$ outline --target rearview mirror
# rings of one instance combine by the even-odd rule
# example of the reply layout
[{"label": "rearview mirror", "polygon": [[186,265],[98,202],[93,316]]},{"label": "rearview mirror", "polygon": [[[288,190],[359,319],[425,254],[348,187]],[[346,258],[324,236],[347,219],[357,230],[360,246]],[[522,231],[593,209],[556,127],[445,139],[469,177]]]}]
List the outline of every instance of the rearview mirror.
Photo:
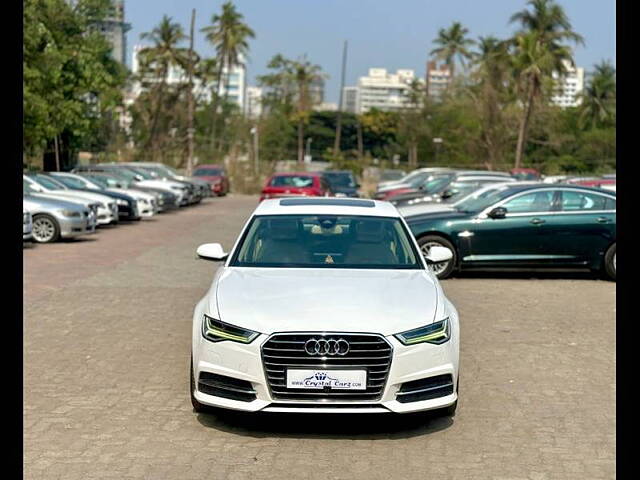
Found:
[{"label": "rearview mirror", "polygon": [[449,249],[445,247],[441,246],[434,246],[429,249],[429,254],[425,255],[425,259],[430,263],[437,263],[447,261],[453,259],[453,252]]},{"label": "rearview mirror", "polygon": [[219,261],[223,261],[228,257],[228,253],[225,253],[221,244],[217,243],[210,243],[201,245],[197,248],[196,252],[199,258],[207,260]]},{"label": "rearview mirror", "polygon": [[489,218],[496,219],[501,219],[505,218],[507,213],[507,209],[503,207],[497,207],[493,209],[487,214]]}]

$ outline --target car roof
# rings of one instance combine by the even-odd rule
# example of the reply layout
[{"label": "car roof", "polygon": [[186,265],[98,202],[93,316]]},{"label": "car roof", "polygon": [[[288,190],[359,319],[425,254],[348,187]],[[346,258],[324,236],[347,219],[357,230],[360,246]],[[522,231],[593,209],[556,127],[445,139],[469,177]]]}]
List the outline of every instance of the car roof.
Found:
[{"label": "car roof", "polygon": [[315,172],[277,172],[273,174],[272,173],[272,177],[281,176],[319,176],[322,174]]},{"label": "car roof", "polygon": [[319,214],[334,215],[353,215],[387,217],[400,217],[398,210],[389,202],[365,199],[356,199],[329,197],[304,197],[300,196],[275,199],[268,199],[261,202],[254,212],[254,215],[315,215]]},{"label": "car roof", "polygon": [[518,193],[522,191],[544,189],[550,189],[555,190],[559,189],[568,190],[578,190],[589,191],[600,194],[615,196],[615,192],[587,186],[571,184],[559,183],[548,184],[542,183],[536,184],[526,184],[528,185],[520,184],[506,184],[508,189],[514,193]]}]

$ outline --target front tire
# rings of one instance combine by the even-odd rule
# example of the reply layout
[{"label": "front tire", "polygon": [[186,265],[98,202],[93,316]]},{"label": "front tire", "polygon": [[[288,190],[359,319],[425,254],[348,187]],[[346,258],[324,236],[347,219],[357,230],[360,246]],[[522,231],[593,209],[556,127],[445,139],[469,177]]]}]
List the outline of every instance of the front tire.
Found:
[{"label": "front tire", "polygon": [[430,248],[434,246],[439,246],[444,247],[452,251],[453,257],[449,260],[445,262],[441,262],[434,264],[429,264],[429,269],[435,274],[438,279],[444,279],[450,276],[453,272],[457,263],[457,253],[455,248],[452,243],[443,237],[436,235],[427,235],[417,240],[422,254],[426,256],[429,252]]},{"label": "front tire", "polygon": [[32,232],[32,236],[35,241],[39,243],[51,243],[57,241],[60,236],[60,228],[58,222],[51,216],[47,214],[38,214],[33,217]]},{"label": "front tire", "polygon": [[616,243],[614,243],[607,251],[604,258],[604,270],[607,276],[611,279],[615,281],[616,279]]}]

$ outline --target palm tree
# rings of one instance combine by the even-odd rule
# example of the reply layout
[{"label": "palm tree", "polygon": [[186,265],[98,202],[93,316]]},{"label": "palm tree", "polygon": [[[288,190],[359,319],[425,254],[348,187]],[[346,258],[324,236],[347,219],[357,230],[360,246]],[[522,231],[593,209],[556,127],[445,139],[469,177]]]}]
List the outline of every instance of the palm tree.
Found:
[{"label": "palm tree", "polygon": [[478,50],[473,56],[473,63],[475,67],[473,75],[477,80],[476,84],[466,90],[477,108],[481,122],[480,141],[487,155],[487,167],[491,170],[494,165],[502,163],[506,137],[508,133],[505,127],[504,114],[503,110],[509,100],[508,77],[511,67],[507,41],[502,41],[492,36],[478,38]]},{"label": "palm tree", "polygon": [[475,42],[465,36],[470,32],[467,28],[463,27],[460,22],[454,22],[449,29],[441,28],[438,33],[438,37],[433,42],[439,46],[431,51],[430,55],[435,55],[437,59],[444,60],[449,67],[451,74],[451,81],[453,81],[455,73],[455,59],[459,60],[464,69],[466,60],[471,59],[472,55],[470,48]]},{"label": "palm tree", "polygon": [[566,74],[567,66],[574,66],[571,50],[561,43],[567,41],[577,44],[584,44],[583,37],[572,30],[572,26],[563,8],[553,0],[529,0],[526,5],[532,9],[525,9],[512,15],[510,23],[520,23],[521,31],[517,33],[513,41],[514,51],[514,70],[524,104],[520,125],[516,149],[515,168],[520,167],[522,160],[526,137],[535,102],[543,96],[543,84],[552,79],[554,71],[560,78]]},{"label": "palm tree", "polygon": [[142,49],[139,54],[141,75],[143,81],[149,73],[152,84],[160,80],[156,90],[154,111],[147,146],[153,145],[153,152],[157,154],[157,127],[166,89],[170,66],[180,66],[184,68],[187,62],[187,49],[178,46],[186,37],[180,24],[172,22],[172,18],[164,15],[159,24],[150,32],[141,33],[141,39],[151,41],[153,46]]},{"label": "palm tree", "polygon": [[602,125],[608,124],[615,121],[616,105],[616,73],[615,69],[609,61],[604,61],[599,64],[595,65],[595,70],[588,82],[584,91],[580,96],[581,101],[579,122],[582,128],[588,127],[593,128]]},{"label": "palm tree", "polygon": [[206,34],[205,39],[215,47],[218,67],[216,91],[213,100],[213,111],[217,118],[218,100],[223,78],[224,69],[227,69],[225,94],[225,101],[228,94],[231,69],[241,64],[241,58],[246,56],[249,50],[248,40],[256,37],[255,33],[243,20],[243,15],[238,12],[232,2],[228,1],[222,5],[222,11],[220,15],[214,14],[211,19],[211,25],[200,30]]}]

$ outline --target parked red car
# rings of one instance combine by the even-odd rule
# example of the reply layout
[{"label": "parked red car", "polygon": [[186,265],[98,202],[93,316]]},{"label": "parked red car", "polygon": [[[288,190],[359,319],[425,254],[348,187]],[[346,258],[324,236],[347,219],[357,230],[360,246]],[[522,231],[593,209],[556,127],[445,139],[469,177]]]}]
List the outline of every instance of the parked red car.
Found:
[{"label": "parked red car", "polygon": [[229,180],[225,170],[222,166],[214,164],[207,164],[205,165],[198,165],[193,172],[193,176],[204,180],[210,183],[212,195],[223,196],[229,192],[230,186]]},{"label": "parked red car", "polygon": [[260,201],[271,198],[299,196],[334,196],[329,184],[319,173],[301,172],[288,172],[286,173],[275,173],[268,179],[262,191]]}]

